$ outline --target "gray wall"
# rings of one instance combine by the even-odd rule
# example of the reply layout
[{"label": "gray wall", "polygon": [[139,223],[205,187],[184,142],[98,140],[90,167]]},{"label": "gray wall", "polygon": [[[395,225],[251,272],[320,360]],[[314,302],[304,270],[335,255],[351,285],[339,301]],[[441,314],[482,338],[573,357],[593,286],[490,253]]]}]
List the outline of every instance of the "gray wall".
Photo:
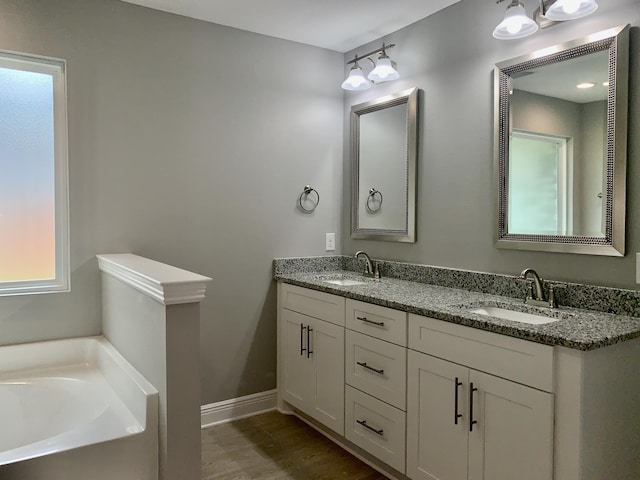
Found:
[{"label": "gray wall", "polygon": [[[397,44],[388,54],[397,62],[401,79],[363,92],[345,93],[344,120],[344,157],[343,198],[350,199],[349,125],[348,116],[351,105],[365,102],[382,95],[415,86],[423,90],[420,109],[417,211],[417,244],[400,244],[350,239],[349,202],[343,204],[342,227],[342,253],[349,254],[361,249],[378,258],[489,272],[515,274],[525,267],[533,267],[545,278],[601,285],[635,288],[635,252],[640,249],[640,174],[640,124],[640,76],[632,73],[630,78],[627,219],[627,256],[620,258],[494,249],[493,136],[493,68],[495,63],[611,27],[628,23],[634,26],[631,36],[631,72],[640,72],[640,11],[637,0],[615,0],[599,3],[601,9],[592,16],[558,25],[521,40],[501,41],[494,39],[490,33],[505,13],[505,5],[473,0],[463,0],[447,9],[385,37],[384,42]],[[365,45],[345,55],[345,61],[381,45],[380,41]],[[525,4],[530,13],[537,2],[527,0]]]},{"label": "gray wall", "polygon": [[604,232],[606,213],[603,208],[603,201],[597,194],[603,194],[606,187],[605,177],[606,173],[606,162],[602,162],[606,157],[606,135],[607,101],[596,101],[582,105],[583,138],[582,136],[583,160],[582,178],[580,184],[583,186],[579,203],[583,208],[581,214],[583,231],[594,232]]},{"label": "gray wall", "polygon": [[[5,344],[53,338],[99,334],[101,329],[100,278],[94,254],[131,252],[214,278],[201,305],[201,363],[203,404],[275,388],[276,330],[275,288],[271,281],[271,262],[274,257],[324,254],[324,232],[337,232],[340,221],[342,158],[342,54],[288,42],[139,7],[115,0],[0,0],[0,48],[63,58],[68,61],[68,81],[72,293],[0,298],[0,343]],[[321,195],[321,204],[312,215],[303,215],[296,210],[296,201],[305,184],[311,184]]]}]

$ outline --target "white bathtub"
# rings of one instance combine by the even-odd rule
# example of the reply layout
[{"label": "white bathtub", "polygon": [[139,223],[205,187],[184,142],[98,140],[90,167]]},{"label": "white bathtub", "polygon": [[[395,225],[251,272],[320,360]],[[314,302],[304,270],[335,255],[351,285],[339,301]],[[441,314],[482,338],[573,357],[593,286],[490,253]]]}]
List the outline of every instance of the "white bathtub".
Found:
[{"label": "white bathtub", "polygon": [[0,480],[77,480],[90,478],[94,480],[158,480],[158,391],[130,365],[104,337],[90,337],[0,347]]}]

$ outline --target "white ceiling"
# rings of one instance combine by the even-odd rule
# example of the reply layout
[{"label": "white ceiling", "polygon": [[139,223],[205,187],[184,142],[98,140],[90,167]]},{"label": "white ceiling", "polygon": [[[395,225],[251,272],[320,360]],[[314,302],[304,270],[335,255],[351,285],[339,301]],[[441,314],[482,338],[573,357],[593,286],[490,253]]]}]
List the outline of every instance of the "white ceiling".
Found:
[{"label": "white ceiling", "polygon": [[[514,79],[514,88],[542,95],[558,98],[577,103],[587,103],[597,101],[608,100],[608,88],[603,86],[603,82],[608,81],[609,71],[609,54],[608,49],[598,52],[530,70],[523,76]],[[586,82],[595,84],[593,88],[585,89],[577,89],[576,85]]]},{"label": "white ceiling", "polygon": [[346,52],[366,43],[371,42],[430,15],[461,0],[122,0],[135,4],[253,32],[341,52]]}]

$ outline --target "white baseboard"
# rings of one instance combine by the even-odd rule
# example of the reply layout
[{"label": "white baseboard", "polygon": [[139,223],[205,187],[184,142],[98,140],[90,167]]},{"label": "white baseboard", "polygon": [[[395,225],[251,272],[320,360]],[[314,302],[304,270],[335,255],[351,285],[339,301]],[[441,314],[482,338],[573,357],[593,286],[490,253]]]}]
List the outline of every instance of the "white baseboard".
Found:
[{"label": "white baseboard", "polygon": [[276,409],[277,390],[274,390],[262,392],[237,398],[211,404],[201,406],[201,428],[205,428],[262,413]]}]

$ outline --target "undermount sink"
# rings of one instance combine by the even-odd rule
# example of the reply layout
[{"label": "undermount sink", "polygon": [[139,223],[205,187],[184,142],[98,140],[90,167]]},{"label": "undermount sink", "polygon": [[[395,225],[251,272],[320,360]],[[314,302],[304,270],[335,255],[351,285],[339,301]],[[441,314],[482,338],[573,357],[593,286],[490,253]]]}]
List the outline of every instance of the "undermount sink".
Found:
[{"label": "undermount sink", "polygon": [[341,279],[336,279],[324,280],[325,284],[326,283],[342,286],[350,286],[363,285],[367,282],[345,278],[339,278]]},{"label": "undermount sink", "polygon": [[505,308],[490,306],[480,306],[478,307],[466,309],[470,312],[487,316],[499,318],[522,323],[538,325],[556,322],[560,319],[531,313],[522,312]]}]

